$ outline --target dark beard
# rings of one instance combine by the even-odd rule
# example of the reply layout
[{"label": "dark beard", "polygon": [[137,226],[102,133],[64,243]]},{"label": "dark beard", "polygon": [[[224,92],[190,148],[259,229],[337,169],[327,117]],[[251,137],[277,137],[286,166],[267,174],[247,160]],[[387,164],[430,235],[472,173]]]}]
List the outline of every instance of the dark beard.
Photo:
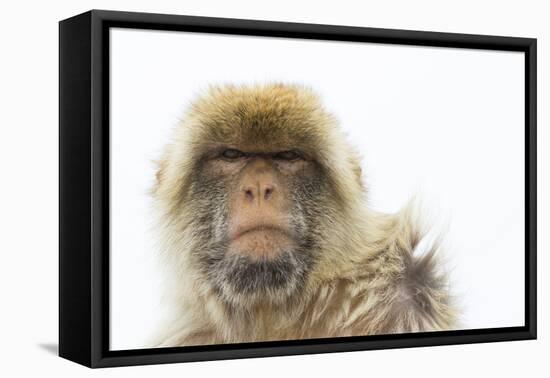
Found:
[{"label": "dark beard", "polygon": [[297,247],[280,253],[274,258],[265,258],[254,259],[244,255],[227,253],[227,245],[221,243],[202,251],[198,255],[201,269],[206,275],[212,286],[224,301],[233,304],[256,303],[261,302],[280,303],[287,299],[304,287],[307,275],[314,263],[312,242],[306,240]]}]

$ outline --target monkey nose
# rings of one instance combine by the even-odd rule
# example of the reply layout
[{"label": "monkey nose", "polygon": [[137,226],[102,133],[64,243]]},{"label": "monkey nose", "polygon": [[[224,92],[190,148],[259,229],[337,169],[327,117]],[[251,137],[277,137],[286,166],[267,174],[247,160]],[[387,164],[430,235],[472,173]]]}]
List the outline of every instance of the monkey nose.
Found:
[{"label": "monkey nose", "polygon": [[270,183],[258,183],[252,186],[253,185],[244,186],[242,189],[245,199],[249,202],[259,201],[257,202],[267,201],[271,199],[273,195],[275,190],[275,186]]}]

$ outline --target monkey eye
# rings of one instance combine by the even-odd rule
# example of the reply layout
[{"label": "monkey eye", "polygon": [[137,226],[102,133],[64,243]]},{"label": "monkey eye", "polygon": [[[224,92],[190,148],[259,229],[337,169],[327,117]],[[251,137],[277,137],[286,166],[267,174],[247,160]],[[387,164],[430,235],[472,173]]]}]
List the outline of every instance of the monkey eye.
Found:
[{"label": "monkey eye", "polygon": [[290,150],[286,151],[284,151],[276,153],[273,157],[274,157],[274,159],[291,161],[300,158],[301,156],[298,152]]},{"label": "monkey eye", "polygon": [[244,156],[244,153],[241,151],[234,149],[227,149],[223,151],[222,156],[227,159],[229,159],[231,160],[240,158]]}]

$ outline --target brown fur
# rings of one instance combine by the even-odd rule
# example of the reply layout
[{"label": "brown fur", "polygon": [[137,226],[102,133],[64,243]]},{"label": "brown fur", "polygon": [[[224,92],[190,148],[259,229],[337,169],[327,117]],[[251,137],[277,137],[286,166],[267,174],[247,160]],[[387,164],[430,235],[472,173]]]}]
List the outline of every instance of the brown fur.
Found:
[{"label": "brown fur", "polygon": [[[275,84],[243,87],[235,86],[214,87],[192,104],[184,120],[175,129],[172,141],[166,148],[160,163],[153,195],[160,215],[160,240],[172,282],[168,289],[173,307],[173,316],[157,336],[153,344],[159,346],[170,346],[331,337],[453,329],[456,321],[456,313],[448,293],[445,276],[438,271],[436,255],[437,244],[430,247],[428,252],[420,255],[415,251],[424,234],[417,215],[418,209],[414,201],[397,214],[383,214],[372,211],[366,205],[366,192],[362,179],[358,156],[346,141],[335,119],[324,109],[316,95],[309,89],[292,85]],[[218,295],[194,264],[192,257],[196,234],[189,227],[192,216],[182,194],[192,184],[194,163],[205,146],[220,144],[248,144],[254,149],[271,150],[297,146],[313,156],[326,171],[330,180],[333,204],[323,209],[325,216],[315,232],[321,240],[319,258],[300,293],[280,301],[251,302],[242,306],[228,306]]]}]

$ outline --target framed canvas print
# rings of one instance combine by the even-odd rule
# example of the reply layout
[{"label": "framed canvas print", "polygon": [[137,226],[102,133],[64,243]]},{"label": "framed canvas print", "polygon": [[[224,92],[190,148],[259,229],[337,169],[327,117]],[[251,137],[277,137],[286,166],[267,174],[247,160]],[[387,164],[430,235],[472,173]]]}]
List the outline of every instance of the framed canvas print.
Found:
[{"label": "framed canvas print", "polygon": [[94,10],[60,22],[60,313],[59,355],[90,367],[160,363],[528,339],[536,338],[536,39],[104,11]]}]

